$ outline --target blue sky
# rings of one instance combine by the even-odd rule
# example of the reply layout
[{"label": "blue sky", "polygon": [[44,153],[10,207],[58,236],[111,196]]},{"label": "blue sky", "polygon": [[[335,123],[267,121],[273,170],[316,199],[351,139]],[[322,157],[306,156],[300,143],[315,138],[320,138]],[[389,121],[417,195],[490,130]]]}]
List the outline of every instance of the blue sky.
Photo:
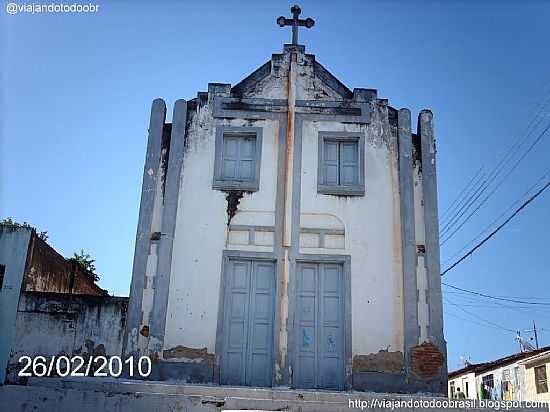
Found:
[{"label": "blue sky", "polygon": [[[210,82],[236,83],[280,50],[290,38],[289,29],[280,29],[275,23],[276,16],[289,14],[290,2],[225,1],[178,2],[98,1],[99,13],[84,15],[9,15],[1,9],[0,216],[24,220],[49,233],[49,242],[66,257],[83,248],[96,258],[101,286],[116,294],[127,294],[129,288],[150,105],[155,97],[164,97],[170,109],[177,98],[191,99]],[[410,107],[414,119],[422,108],[431,108],[435,115],[438,152],[439,211],[444,212],[481,166],[488,174],[542,108],[533,130],[535,136],[550,119],[549,106],[540,105],[550,90],[550,58],[548,38],[549,3],[541,1],[306,1],[301,2],[304,17],[314,17],[316,26],[299,37],[311,54],[349,87],[374,88],[396,108]],[[550,271],[547,264],[550,250],[550,192],[542,195],[473,256],[444,277],[444,281],[460,287],[500,296],[541,297],[550,302]],[[494,304],[445,288],[445,331],[448,344],[450,369],[459,368],[461,355],[476,363],[517,351],[512,331],[530,329],[534,319],[543,330],[539,332],[540,343],[550,345],[550,306]],[[446,262],[535,183],[550,167],[550,136],[545,135],[479,211],[442,248],[442,262]],[[519,157],[523,149],[514,147],[512,154]],[[513,166],[514,157],[503,164]]]}]

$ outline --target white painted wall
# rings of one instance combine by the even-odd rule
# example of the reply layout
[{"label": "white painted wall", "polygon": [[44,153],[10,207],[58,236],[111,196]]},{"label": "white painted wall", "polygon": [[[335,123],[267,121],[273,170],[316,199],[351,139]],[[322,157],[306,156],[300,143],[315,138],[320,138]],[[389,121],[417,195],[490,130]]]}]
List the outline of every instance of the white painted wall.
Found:
[{"label": "white painted wall", "polygon": [[[254,216],[262,215],[255,224],[262,225],[274,221],[276,187],[278,123],[270,120],[247,122],[242,120],[222,121],[212,119],[209,107],[205,105],[194,119],[189,133],[179,198],[173,252],[172,266],[164,345],[165,350],[180,345],[196,348],[205,348],[213,354],[215,347],[217,319],[220,295],[220,281],[223,251],[227,245],[227,217],[225,193],[212,189],[215,154],[215,126],[250,126],[263,128],[261,165],[259,191],[252,194],[245,194],[239,205],[239,210],[253,212]],[[273,247],[247,246],[240,249],[256,251],[272,251]],[[236,223],[243,224],[248,222],[244,220]]]},{"label": "white painted wall", "polygon": [[[363,125],[305,121],[303,125],[301,215],[304,224],[346,230],[343,239],[336,236],[327,239],[327,249],[315,248],[312,238],[308,248],[300,249],[302,253],[351,254],[352,322],[352,354],[370,354],[382,350],[403,351],[403,323],[402,274],[397,155],[395,142],[389,130],[386,106],[376,103],[371,125]],[[180,345],[214,351],[220,292],[220,277],[223,248],[235,248],[235,243],[243,243],[238,232],[231,235],[232,245],[228,245],[227,220],[225,193],[212,189],[215,152],[215,127],[221,125],[263,127],[262,153],[259,191],[243,197],[233,223],[264,225],[274,221],[276,187],[277,159],[278,121],[213,120],[210,107],[206,105],[191,119],[181,182],[175,233],[164,345],[165,350]],[[365,173],[366,195],[362,197],[338,197],[317,194],[317,156],[319,131],[359,131],[366,134]],[[341,98],[314,77],[311,65],[298,65],[296,99],[336,100]],[[287,79],[283,76],[261,82],[257,87],[257,93],[246,97],[285,98]],[[267,240],[264,246],[239,246],[240,250],[273,251]]]},{"label": "white painted wall", "polygon": [[[455,396],[456,398],[457,389],[460,388],[460,391],[465,394],[467,399],[478,399],[477,392],[478,388],[476,384],[475,372],[460,375],[448,381],[448,396],[451,397],[451,384],[454,384],[455,390]],[[468,390],[466,392],[466,385]]]},{"label": "white painted wall", "polygon": [[[366,126],[328,122],[305,122],[302,134],[301,214],[327,214],[326,219],[319,219],[317,224],[330,227],[330,215],[342,221],[345,231],[345,249],[302,248],[301,253],[336,254],[351,255],[352,350],[353,354],[364,354],[375,353],[382,349],[393,351],[403,351],[403,315],[399,204],[399,198],[394,196],[398,189],[395,153],[391,151],[376,123],[380,121],[376,114],[372,125]],[[365,181],[366,193],[364,197],[345,197],[329,196],[317,193],[318,137],[320,131],[362,132],[366,134],[365,167]]]},{"label": "white painted wall", "polygon": [[537,393],[535,378],[535,367],[546,367],[547,384],[550,388],[550,352],[547,356],[533,363],[522,365],[524,372],[523,400],[546,402],[550,404],[550,390],[546,392]]},{"label": "white painted wall", "polygon": [[[427,270],[425,264],[425,256],[417,253],[417,265],[416,270],[417,278],[418,300],[418,321],[420,329],[419,340],[418,344],[429,341],[428,331],[429,319],[428,288],[428,281]],[[414,212],[415,224],[415,232],[416,246],[420,245],[425,246],[426,242],[425,233],[424,214],[423,191],[423,184],[422,175],[420,169],[420,164],[417,163],[414,168],[413,173]]]}]

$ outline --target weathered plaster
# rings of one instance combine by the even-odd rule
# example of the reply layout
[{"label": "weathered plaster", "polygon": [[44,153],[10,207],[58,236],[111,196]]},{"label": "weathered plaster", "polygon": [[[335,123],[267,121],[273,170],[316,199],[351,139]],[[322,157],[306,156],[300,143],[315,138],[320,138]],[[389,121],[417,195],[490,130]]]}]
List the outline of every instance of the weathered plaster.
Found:
[{"label": "weathered plaster", "polygon": [[[395,200],[394,193],[399,193],[398,183],[392,171],[395,154],[390,151],[390,138],[384,131],[381,117],[385,109],[381,107],[373,113],[371,125],[341,124],[323,121],[303,121],[302,140],[301,190],[300,209],[301,213],[334,215],[344,223],[346,248],[338,253],[351,255],[352,308],[353,330],[352,345],[354,354],[376,352],[389,346],[393,350],[403,350],[402,344],[403,328],[402,323],[401,274],[399,262],[400,255],[395,256],[394,243],[396,232],[385,228],[393,228],[395,219],[393,207]],[[365,196],[351,197],[342,197],[317,194],[317,157],[318,135],[320,131],[364,133],[366,137],[365,162]],[[327,253],[322,249],[316,250],[300,248],[302,253]],[[376,318],[377,322],[370,322],[365,319],[366,313],[371,314],[366,318]]]},{"label": "weathered plaster", "polygon": [[[144,168],[140,208],[137,230],[131,287],[130,291],[128,315],[124,354],[135,354],[147,347],[147,341],[140,340],[138,331],[142,325],[144,313],[142,308],[145,304],[145,316],[149,317],[149,311],[152,304],[152,279],[146,274],[151,274],[151,234],[155,231],[160,231],[160,227],[153,231],[153,222],[158,221],[155,217],[160,213],[158,205],[160,178],[161,144],[164,131],[166,112],[166,105],[162,99],[156,99],[152,104],[146,157]],[[153,253],[156,255],[156,245]],[[148,288],[150,292],[144,292]]]},{"label": "weathered plaster", "polygon": [[403,353],[399,351],[395,352],[385,351],[382,350],[377,353],[373,353],[368,355],[355,355],[353,358],[353,373],[364,372],[400,373],[404,372],[404,362]]},{"label": "weathered plaster", "polygon": [[151,314],[151,331],[152,337],[149,342],[149,350],[155,353],[161,350],[164,337],[167,305],[170,279],[176,216],[177,212],[181,175],[183,167],[186,122],[187,118],[187,104],[185,100],[177,100],[174,107],[171,130],[168,147],[169,153],[167,158],[168,162],[166,166],[166,177],[164,185],[162,208],[161,235],[159,247],[157,272],[154,284],[153,310]]},{"label": "weathered plaster", "polygon": [[404,348],[406,370],[410,372],[410,349],[419,343],[418,300],[417,269],[417,253],[415,235],[415,206],[413,176],[413,152],[410,111],[402,108],[398,113],[399,180],[400,184],[401,241],[402,245],[403,281]]},{"label": "weathered plaster", "polygon": [[214,366],[215,355],[211,353],[208,353],[207,348],[190,348],[179,345],[173,348],[163,350],[163,359],[168,360],[177,360],[185,362],[194,363],[207,362],[210,366]]},{"label": "weathered plaster", "polygon": [[[217,315],[219,299],[221,256],[227,240],[228,222],[228,210],[232,216],[231,221],[239,218],[240,212],[261,212],[265,214],[274,214],[277,182],[277,167],[279,126],[276,120],[213,119],[209,105],[199,107],[198,113],[192,116],[188,125],[185,155],[185,166],[182,176],[175,231],[174,248],[179,253],[173,254],[164,348],[168,348],[180,345],[191,347],[206,347],[210,353],[215,349]],[[254,193],[244,193],[237,206],[228,208],[228,193],[212,189],[212,180],[215,156],[214,149],[216,126],[241,126],[263,127],[262,156],[259,191]],[[248,250],[264,251],[260,246],[251,245]],[[209,275],[208,287],[204,287],[204,278]]]},{"label": "weathered plaster", "polygon": [[31,235],[31,230],[27,229],[16,229],[3,226],[0,226],[0,264],[5,265],[5,273],[2,287],[0,290],[0,325],[2,325],[2,332],[0,335],[0,386],[4,383],[6,370],[12,346],[16,333],[17,308],[24,274]]},{"label": "weathered plaster", "polygon": [[19,362],[19,357],[23,355],[34,357],[39,355],[48,357],[63,354],[70,356],[78,354],[84,357],[101,355],[108,356],[121,356],[123,339],[126,321],[128,302],[127,298],[104,296],[74,295],[55,293],[31,292],[22,292],[17,311],[17,331],[13,341],[9,363],[10,379],[17,380],[16,373],[22,366]]},{"label": "weathered plaster", "polygon": [[[200,360],[200,368],[190,371],[188,357],[182,363],[171,357],[173,348],[193,348],[218,357],[224,250],[235,249],[232,253],[265,254],[276,261],[278,278],[276,335],[273,384],[292,385],[292,352],[293,287],[296,259],[307,255],[306,259],[349,259],[349,295],[346,299],[348,328],[346,372],[347,386],[361,389],[404,388],[408,381],[412,390],[431,390],[437,386],[433,379],[426,383],[407,374],[410,348],[432,338],[434,309],[425,298],[434,299],[433,283],[423,271],[424,261],[417,251],[434,232],[423,221],[433,218],[433,211],[426,212],[424,202],[423,153],[416,157],[411,144],[410,115],[406,110],[399,113],[369,89],[348,89],[316,62],[314,56],[304,54],[301,47],[289,47],[236,86],[216,83],[209,84],[208,93],[201,93],[187,104],[186,136],[183,154],[185,166],[178,185],[177,210],[173,227],[173,253],[171,257],[164,340],[154,344],[161,346],[159,363],[160,376],[173,364],[172,375],[193,373],[196,379],[216,380],[216,365],[208,370]],[[364,196],[320,195],[317,190],[318,137],[320,132],[354,133],[365,137]],[[262,129],[259,191],[250,193],[244,190],[230,191],[212,187],[215,161],[215,137],[221,127],[246,127]],[[160,280],[154,276],[141,287],[145,321],[153,305],[150,295]],[[393,357],[384,371],[375,372],[361,366],[374,364],[385,356]],[[150,265],[155,266],[155,254],[161,255],[153,246],[148,250]],[[131,343],[140,338],[137,329],[131,329],[128,338]],[[424,303],[417,302],[417,289],[426,291]],[[431,180],[428,196],[433,196],[436,181]],[[156,227],[156,209],[152,207],[152,226]],[[356,356],[357,370],[353,370],[352,356]],[[439,259],[433,255],[428,267]],[[168,155],[168,171],[173,156]]]}]

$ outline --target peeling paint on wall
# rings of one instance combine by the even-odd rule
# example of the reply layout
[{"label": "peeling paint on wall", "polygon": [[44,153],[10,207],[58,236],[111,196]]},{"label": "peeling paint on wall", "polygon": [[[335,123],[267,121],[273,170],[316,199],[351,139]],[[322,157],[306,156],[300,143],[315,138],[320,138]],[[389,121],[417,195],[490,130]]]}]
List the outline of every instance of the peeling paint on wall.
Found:
[{"label": "peeling paint on wall", "polygon": [[16,334],[13,341],[9,363],[11,367],[9,379],[14,380],[16,371],[22,366],[18,361],[19,357],[25,355],[32,357],[40,356],[82,355],[86,360],[88,356],[121,356],[128,299],[119,297],[101,296],[70,295],[56,293],[22,292],[17,311]]},{"label": "peeling paint on wall", "polygon": [[210,365],[213,365],[215,360],[215,355],[211,353],[208,353],[207,348],[192,348],[179,345],[173,348],[163,350],[163,358],[167,360],[170,359],[176,359],[180,361],[197,363],[200,362],[205,362]]},{"label": "peeling paint on wall", "polygon": [[[280,246],[286,247],[295,241],[284,236],[288,231],[278,232],[285,214],[278,215],[282,201],[275,197],[282,184],[278,171],[284,170],[282,139],[288,134],[294,135],[286,116],[278,117],[292,107],[288,103],[288,75],[291,52],[273,56],[272,60],[232,89],[230,85],[209,84],[209,93],[201,93],[188,104],[184,170],[181,179],[173,248],[178,251],[172,257],[166,321],[159,365],[172,370],[174,378],[184,378],[194,372],[202,378],[212,371],[199,370],[207,361],[214,366],[220,298],[222,250],[229,248],[250,252],[274,253],[279,260],[280,320],[282,325],[274,360],[274,383],[278,384],[292,382],[292,370],[286,359],[290,354],[286,338],[289,307],[288,297],[290,260],[276,255]],[[404,338],[402,258],[397,113],[385,99],[378,99],[375,91],[367,89],[350,90],[316,62],[314,56],[297,53],[295,77],[296,99],[309,101],[310,106],[298,105],[299,124],[300,162],[296,164],[296,176],[290,172],[291,181],[299,176],[299,192],[292,183],[289,199],[299,198],[299,240],[305,216],[315,216],[318,223],[314,228],[330,229],[331,216],[342,222],[340,230],[345,234],[336,248],[326,237],[312,248],[302,245],[298,253],[351,255],[351,354],[357,354],[351,359],[347,358],[346,371],[392,373],[392,379],[404,372]],[[214,190],[212,186],[216,156],[215,151],[216,129],[221,126],[255,126],[263,129],[260,189],[253,193]],[[333,196],[319,194],[317,190],[319,131],[362,133],[365,137],[365,196]],[[419,139],[415,134],[414,157],[415,213],[423,216],[422,185]],[[255,243],[256,227],[273,227],[274,239],[269,245]],[[355,123],[352,117],[362,114],[366,107],[368,120]],[[426,304],[419,306],[421,327],[426,331],[423,314]],[[426,244],[423,237],[416,236],[418,245]],[[335,119],[331,115],[345,115],[347,120]],[[418,289],[425,287],[421,274]],[[261,118],[263,111],[269,111],[269,117]],[[242,97],[257,99],[243,103]],[[227,230],[230,224],[241,229]],[[377,322],[368,321],[374,314]],[[419,259],[419,272],[424,261]],[[271,102],[263,99],[287,100]],[[154,357],[161,352],[155,348]],[[265,220],[260,216],[274,216]]]},{"label": "peeling paint on wall", "polygon": [[373,353],[366,355],[355,355],[353,358],[353,364],[352,368],[354,373],[361,372],[376,372],[399,373],[403,372],[404,368],[404,362],[403,353],[399,351],[391,352],[382,350],[377,353]]},{"label": "peeling paint on wall", "polygon": [[229,226],[232,219],[237,212],[239,204],[244,195],[243,191],[232,190],[227,192],[226,198],[227,204],[227,216],[228,214],[227,226]]}]

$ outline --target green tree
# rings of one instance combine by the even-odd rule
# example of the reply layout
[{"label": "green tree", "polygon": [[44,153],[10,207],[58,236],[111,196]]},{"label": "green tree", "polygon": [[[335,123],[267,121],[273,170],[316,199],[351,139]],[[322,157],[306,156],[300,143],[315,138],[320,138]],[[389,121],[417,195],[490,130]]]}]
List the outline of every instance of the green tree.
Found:
[{"label": "green tree", "polygon": [[39,231],[33,226],[26,222],[21,223],[14,221],[11,217],[7,217],[0,221],[0,225],[6,226],[10,226],[17,229],[22,228],[30,229],[34,230],[37,234],[38,237],[44,241],[48,241],[48,236],[47,231]]},{"label": "green tree", "polygon": [[68,261],[76,263],[94,282],[100,281],[100,276],[96,272],[95,261],[90,254],[86,253],[82,248],[79,254],[75,252],[71,258],[68,258]]}]

